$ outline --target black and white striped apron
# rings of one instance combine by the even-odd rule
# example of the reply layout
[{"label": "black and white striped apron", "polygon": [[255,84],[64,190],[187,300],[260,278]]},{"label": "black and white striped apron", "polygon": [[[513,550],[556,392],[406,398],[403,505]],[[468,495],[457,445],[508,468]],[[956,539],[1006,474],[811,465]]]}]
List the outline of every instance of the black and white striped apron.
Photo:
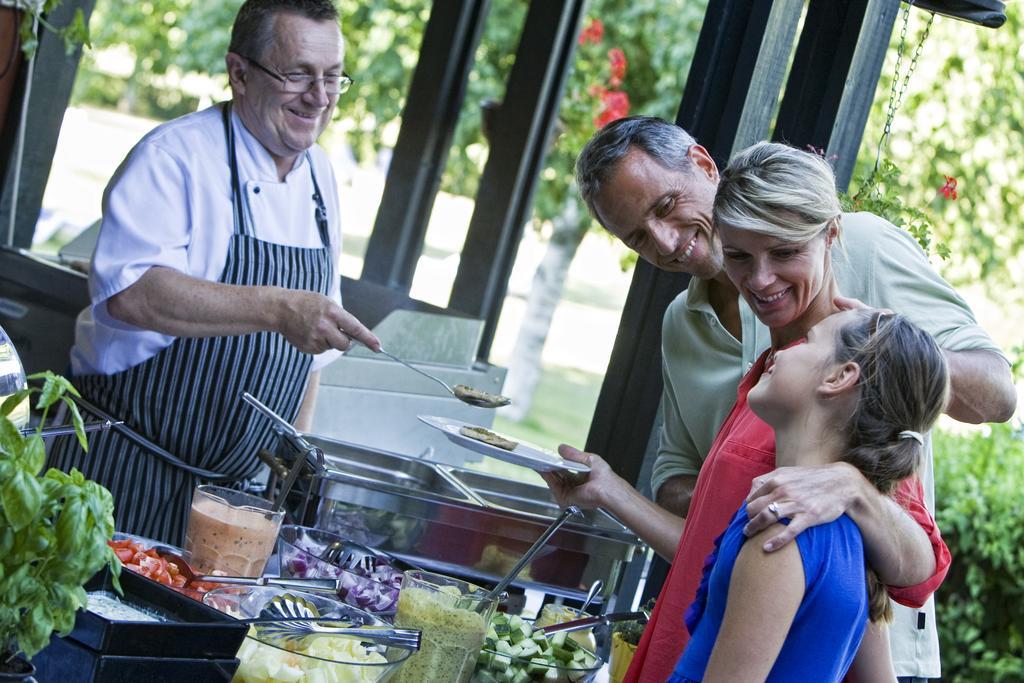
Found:
[{"label": "black and white striped apron", "polygon": [[[305,388],[313,356],[300,352],[280,334],[266,331],[247,335],[178,339],[147,361],[114,375],[89,375],[73,378],[83,397],[189,465],[218,473],[220,478],[202,478],[149,453],[113,430],[91,434],[89,453],[83,453],[74,438],[57,439],[50,454],[50,465],[66,471],[74,467],[109,489],[114,496],[116,529],[182,545],[193,488],[199,483],[228,483],[254,475],[259,467],[257,451],[270,445],[274,438],[269,420],[243,403],[239,395],[247,390],[287,420],[295,419]],[[324,246],[317,248],[287,246],[257,239],[246,222],[239,181],[229,103],[224,106],[224,121],[232,183],[234,226],[225,266],[219,282],[232,285],[271,286],[328,293],[333,275],[325,210],[313,170],[312,159],[307,155],[314,188],[314,216]]]}]

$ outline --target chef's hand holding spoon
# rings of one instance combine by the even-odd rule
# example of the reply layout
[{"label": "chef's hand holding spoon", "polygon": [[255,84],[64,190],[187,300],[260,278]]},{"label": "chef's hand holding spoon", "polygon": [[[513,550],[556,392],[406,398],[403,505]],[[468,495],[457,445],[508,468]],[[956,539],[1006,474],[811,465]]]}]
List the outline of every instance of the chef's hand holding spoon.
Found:
[{"label": "chef's hand holding spoon", "polygon": [[275,328],[293,345],[303,353],[318,354],[330,349],[347,350],[354,338],[372,350],[377,352],[381,347],[381,341],[354,316],[344,309],[334,300],[320,293],[276,288],[275,294],[270,297],[270,308],[277,321]]}]

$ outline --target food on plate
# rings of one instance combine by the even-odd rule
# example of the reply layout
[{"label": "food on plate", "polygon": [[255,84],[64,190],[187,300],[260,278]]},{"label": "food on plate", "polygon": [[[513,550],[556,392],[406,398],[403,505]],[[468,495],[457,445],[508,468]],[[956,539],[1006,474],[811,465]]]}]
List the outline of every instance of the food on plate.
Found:
[{"label": "food on plate", "polygon": [[249,632],[237,654],[240,664],[232,680],[236,683],[314,682],[319,683],[359,683],[377,681],[383,672],[382,666],[363,666],[387,664],[387,659],[383,655],[362,645],[358,639],[336,636],[311,639],[300,644],[289,643],[286,650],[257,640],[255,627],[250,627]]},{"label": "food on plate", "polygon": [[121,539],[117,540],[109,540],[108,544],[114,551],[124,568],[169,587],[198,601],[202,601],[203,594],[222,585],[213,582],[195,581],[189,583],[175,561],[170,561],[160,556],[154,548],[146,548],[143,543],[130,539]]},{"label": "food on plate", "polygon": [[411,586],[407,583],[400,593],[394,625],[404,628],[413,628],[422,630],[421,648],[396,672],[395,683],[422,683],[426,681],[454,681],[465,680],[484,639],[486,628],[484,616],[473,610],[471,605],[461,606],[462,593],[457,586],[436,586],[436,590]]},{"label": "food on plate", "polygon": [[519,443],[484,428],[465,425],[460,427],[459,434],[508,451],[513,451]]},{"label": "food on plate", "polygon": [[486,631],[485,645],[479,656],[471,683],[493,683],[505,681],[522,682],[540,680],[558,683],[572,683],[590,679],[598,669],[601,662],[596,655],[580,646],[564,632],[556,633],[548,637],[519,616],[497,613],[493,617]]},{"label": "food on plate", "polygon": [[487,392],[462,384],[457,384],[452,387],[455,396],[463,400],[468,399],[474,403],[487,404],[482,407],[499,407],[511,404],[511,398],[501,395]]}]

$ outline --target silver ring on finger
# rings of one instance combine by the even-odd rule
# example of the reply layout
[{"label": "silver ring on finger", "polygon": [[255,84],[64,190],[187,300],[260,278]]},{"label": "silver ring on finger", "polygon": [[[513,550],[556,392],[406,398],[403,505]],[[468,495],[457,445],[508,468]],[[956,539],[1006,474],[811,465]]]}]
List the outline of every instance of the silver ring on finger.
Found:
[{"label": "silver ring on finger", "polygon": [[773,501],[766,508],[775,516],[776,520],[781,520],[781,516],[779,508],[777,502]]}]

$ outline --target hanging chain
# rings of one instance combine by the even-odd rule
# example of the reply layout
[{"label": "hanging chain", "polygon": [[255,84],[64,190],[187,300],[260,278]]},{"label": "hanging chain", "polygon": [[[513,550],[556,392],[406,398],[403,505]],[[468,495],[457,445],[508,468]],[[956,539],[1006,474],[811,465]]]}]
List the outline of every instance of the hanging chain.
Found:
[{"label": "hanging chain", "polygon": [[881,160],[882,150],[891,132],[891,127],[897,111],[901,105],[911,77],[918,63],[923,47],[935,18],[935,13],[931,12],[920,40],[916,46],[905,74],[901,74],[908,30],[910,11],[915,1],[909,0],[904,3],[902,24],[897,51],[896,60],[883,132],[878,142],[874,167],[863,187],[870,187],[878,172]]}]

